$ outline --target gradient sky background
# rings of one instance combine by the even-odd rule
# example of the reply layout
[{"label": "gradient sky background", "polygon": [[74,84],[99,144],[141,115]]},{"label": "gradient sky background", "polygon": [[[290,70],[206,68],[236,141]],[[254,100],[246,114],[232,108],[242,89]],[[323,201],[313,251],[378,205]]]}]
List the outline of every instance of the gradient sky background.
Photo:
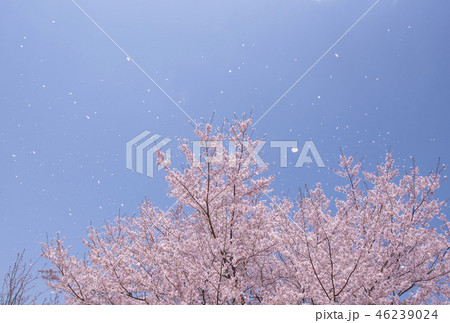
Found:
[{"label": "gradient sky background", "polygon": [[[99,226],[119,213],[133,215],[145,196],[164,208],[174,202],[164,197],[168,190],[161,172],[152,179],[125,168],[125,143],[145,129],[173,139],[177,137],[195,138],[189,120],[70,0],[3,0],[0,5],[0,110],[0,274],[4,273],[18,251],[27,248],[27,258],[37,258],[40,253],[40,243],[60,231],[75,251],[82,252],[80,240],[90,222]],[[305,140],[313,140],[327,167],[320,170],[315,164],[299,168],[293,166],[299,153],[289,152],[289,167],[281,169],[277,161],[278,151],[266,146],[262,155],[267,162],[274,163],[269,172],[278,175],[274,185],[275,194],[295,197],[299,187],[320,181],[330,195],[339,181],[331,171],[337,167],[340,150],[359,159],[364,157],[364,169],[372,170],[390,148],[399,165],[411,166],[411,154],[423,172],[434,169],[438,158],[444,163],[450,162],[449,109],[450,89],[450,0],[381,0],[256,127],[254,136],[274,140],[298,140],[300,149]],[[201,117],[208,119],[216,109],[214,121],[218,126],[223,120],[252,110],[257,120],[376,0],[214,1],[78,0],[78,4],[198,123]],[[450,185],[445,182],[438,195],[442,200],[450,197]],[[175,154],[176,144],[172,141],[173,166],[182,162]]]}]

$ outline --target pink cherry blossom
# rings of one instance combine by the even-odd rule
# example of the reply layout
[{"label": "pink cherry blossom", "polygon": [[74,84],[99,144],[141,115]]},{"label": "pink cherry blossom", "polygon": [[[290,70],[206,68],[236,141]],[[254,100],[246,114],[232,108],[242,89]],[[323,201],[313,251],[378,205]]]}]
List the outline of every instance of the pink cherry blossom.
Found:
[{"label": "pink cherry blossom", "polygon": [[445,204],[433,197],[440,184],[440,170],[421,177],[416,167],[401,176],[390,154],[376,172],[361,172],[361,165],[342,155],[338,174],[344,185],[336,187],[339,197],[331,201],[320,185],[299,195],[298,203],[272,196],[271,183],[274,177],[263,177],[266,167],[259,167],[249,152],[260,143],[248,135],[251,120],[230,123],[226,132],[208,125],[195,131],[200,141],[232,141],[236,146],[235,156],[224,147],[220,162],[211,163],[209,157],[215,156],[215,148],[204,148],[199,163],[195,164],[189,141],[180,141],[180,151],[186,156],[187,164],[183,170],[169,168],[162,153],[158,153],[159,163],[164,166],[170,193],[175,202],[168,210],[162,210],[149,201],[142,202],[139,215],[131,218],[119,217],[101,228],[89,228],[84,243],[89,251],[84,258],[72,256],[60,237],[43,246],[43,256],[52,262],[54,269],[45,271],[48,284],[53,290],[63,293],[67,304],[413,304],[448,303],[450,298],[449,279],[449,223],[440,210]]}]

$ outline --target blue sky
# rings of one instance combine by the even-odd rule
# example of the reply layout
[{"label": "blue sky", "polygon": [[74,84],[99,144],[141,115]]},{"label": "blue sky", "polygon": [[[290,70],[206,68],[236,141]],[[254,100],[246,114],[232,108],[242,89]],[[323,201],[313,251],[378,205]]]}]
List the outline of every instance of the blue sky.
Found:
[{"label": "blue sky", "polygon": [[[198,123],[201,117],[209,119],[215,109],[215,122],[251,111],[257,119],[373,4],[376,0],[212,1],[77,0],[78,4],[129,54],[131,61],[86,16],[71,0],[50,1],[3,0],[0,6],[0,40],[2,47],[0,54],[0,273],[4,272],[18,251],[26,247],[28,257],[34,258],[41,252],[38,244],[59,231],[76,250],[81,250],[79,239],[90,222],[98,226],[120,213],[132,215],[145,196],[163,207],[172,204],[165,196],[167,187],[160,172],[152,179],[125,168],[125,143],[145,129],[173,139],[177,137],[194,138],[188,118],[134,65],[133,60]],[[400,165],[411,165],[410,156],[415,156],[417,165],[425,172],[434,169],[439,156],[444,163],[450,162],[448,121],[449,117],[450,33],[450,2],[445,0],[382,0],[256,125],[255,136],[273,140],[298,140],[300,148],[306,140],[313,140],[327,167],[321,170],[314,165],[293,168],[299,153],[289,152],[289,167],[281,169],[276,165],[278,150],[266,149],[262,154],[266,161],[274,163],[269,172],[279,175],[274,185],[275,193],[294,197],[299,187],[321,181],[329,194],[338,181],[331,171],[338,166],[339,149],[364,160],[364,167],[369,170],[382,160],[389,148]],[[438,196],[443,199],[450,198],[450,187],[445,182]],[[174,165],[182,161],[174,157]]]}]

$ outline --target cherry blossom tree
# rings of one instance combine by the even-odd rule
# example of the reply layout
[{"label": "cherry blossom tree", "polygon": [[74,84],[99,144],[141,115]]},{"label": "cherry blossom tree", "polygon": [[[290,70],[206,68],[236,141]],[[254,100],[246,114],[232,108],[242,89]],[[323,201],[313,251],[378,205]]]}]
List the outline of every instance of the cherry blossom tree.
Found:
[{"label": "cherry blossom tree", "polygon": [[[338,174],[349,183],[336,189],[342,197],[335,199],[333,207],[319,183],[315,189],[301,194],[297,205],[288,200],[274,197],[270,188],[273,176],[263,176],[268,167],[260,165],[254,153],[262,142],[252,139],[249,133],[250,119],[227,124],[227,129],[215,129],[209,124],[196,130],[202,149],[191,149],[189,140],[180,141],[178,146],[187,159],[183,170],[172,169],[162,153],[158,152],[159,164],[164,166],[171,196],[176,202],[167,210],[162,210],[147,200],[143,202],[136,217],[119,217],[99,229],[88,227],[87,239],[83,241],[88,251],[82,260],[71,254],[60,237],[43,245],[43,256],[50,260],[56,269],[46,270],[46,278],[50,287],[65,296],[66,304],[353,304],[446,303],[450,300],[449,279],[449,229],[445,215],[439,214],[443,204],[433,197],[440,184],[440,170],[422,178],[415,167],[400,178],[389,153],[384,165],[378,167],[377,173],[363,172],[364,182],[360,176],[360,164],[353,165],[353,159],[342,156]],[[231,144],[227,148],[222,144],[226,140]]]},{"label": "cherry blossom tree", "polygon": [[[348,185],[336,187],[336,191],[344,195],[343,199],[335,198],[333,210],[319,183],[315,189],[300,196],[298,210],[294,211],[289,207],[284,212],[290,215],[292,221],[283,222],[280,226],[281,246],[280,259],[285,263],[284,274],[286,285],[282,285],[273,300],[277,303],[345,304],[423,304],[448,302],[450,294],[449,283],[449,227],[445,215],[439,212],[445,204],[432,197],[440,184],[440,170],[423,177],[419,175],[418,169],[414,167],[396,182],[400,170],[395,168],[391,154],[387,154],[384,165],[378,166],[377,173],[363,172],[364,182],[360,176],[361,163],[353,164],[353,159],[341,155],[340,169],[336,173],[347,180]],[[439,219],[440,227],[436,228]]]}]

